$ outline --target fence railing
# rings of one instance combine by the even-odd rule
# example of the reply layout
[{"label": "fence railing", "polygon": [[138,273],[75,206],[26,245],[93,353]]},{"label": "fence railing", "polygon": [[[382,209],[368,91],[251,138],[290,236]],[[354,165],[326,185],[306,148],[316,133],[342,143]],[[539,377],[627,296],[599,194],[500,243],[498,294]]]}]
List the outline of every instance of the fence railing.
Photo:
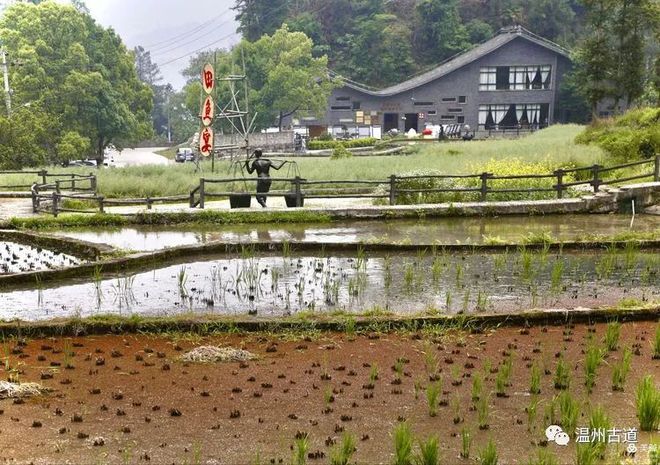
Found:
[{"label": "fence railing", "polygon": [[[0,170],[0,191],[7,190],[11,191],[22,190],[29,191],[35,183],[43,186],[44,185],[54,184],[59,179],[63,188],[67,186],[62,181],[68,181],[70,188],[75,190],[84,186],[77,183],[80,181],[85,181],[94,178],[94,183],[96,182],[96,178],[94,174],[85,175],[74,173],[50,173],[46,170],[29,170],[25,171],[17,170]],[[21,180],[15,182],[25,182],[25,176],[34,175],[34,180],[28,184],[3,184],[6,182],[11,182],[11,176],[20,176]],[[10,177],[9,181],[4,180],[6,176]],[[95,183],[93,189],[96,190]]]},{"label": "fence railing", "polygon": [[[396,205],[403,195],[443,193],[467,194],[478,201],[485,201],[499,194],[521,194],[524,199],[539,193],[552,193],[552,197],[562,199],[567,191],[578,186],[587,186],[596,194],[604,184],[612,185],[649,178],[660,183],[660,154],[646,160],[606,167],[597,164],[587,167],[556,170],[546,174],[498,175],[492,173],[402,176],[392,175],[383,180],[308,180],[302,177],[286,178],[268,178],[276,187],[267,193],[258,193],[264,197],[283,197],[289,207],[302,207],[306,199],[360,198],[367,199],[383,199],[391,205]],[[32,189],[33,212],[45,212],[56,216],[61,212],[95,213],[104,212],[106,207],[144,205],[148,210],[158,203],[188,202],[190,208],[204,208],[209,200],[229,198],[232,208],[235,200],[249,198],[254,195],[259,178],[228,178],[218,179],[200,178],[199,184],[187,195],[130,199],[108,199],[95,193],[97,179],[93,176],[76,176],[70,179],[59,179],[49,184],[33,184]],[[447,180],[447,184],[437,187],[410,187],[410,181]],[[82,200],[89,207],[85,209],[66,208],[66,199]],[[640,172],[616,172],[634,167],[643,167]],[[528,187],[520,187],[520,181],[530,181]],[[532,186],[533,181],[538,184],[538,180],[547,180],[540,186]],[[507,186],[506,181],[516,181],[515,186]],[[239,191],[234,188],[236,184],[243,186]],[[214,190],[212,186],[222,186]]]}]

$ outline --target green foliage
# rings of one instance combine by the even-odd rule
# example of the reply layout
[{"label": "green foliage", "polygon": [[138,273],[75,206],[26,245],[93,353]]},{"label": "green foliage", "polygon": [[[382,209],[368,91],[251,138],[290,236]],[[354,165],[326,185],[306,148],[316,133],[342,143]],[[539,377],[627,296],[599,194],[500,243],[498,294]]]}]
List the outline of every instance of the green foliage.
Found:
[{"label": "green foliage", "polygon": [[464,427],[461,430],[461,449],[460,456],[464,459],[468,459],[470,455],[471,448],[473,437],[472,439],[472,435],[468,429]]},{"label": "green foliage", "polygon": [[343,145],[340,145],[335,148],[334,148],[331,156],[331,160],[335,160],[347,158],[351,158],[353,156],[351,152],[346,149]]},{"label": "green foliage", "polygon": [[90,139],[82,136],[78,133],[74,131],[69,131],[64,133],[60,141],[57,145],[57,161],[66,163],[71,160],[78,159],[86,159],[91,148]]},{"label": "green foliage", "polygon": [[344,433],[340,444],[333,447],[330,452],[330,465],[348,465],[356,449],[356,444],[355,437],[348,433]]},{"label": "green foliage", "polygon": [[325,140],[319,139],[310,141],[307,148],[310,150],[316,150],[333,149],[342,146],[346,148],[372,147],[379,141],[371,136],[366,138],[353,139],[344,141],[334,140]]},{"label": "green foliage", "polygon": [[485,448],[481,450],[479,456],[478,461],[480,465],[498,465],[498,459],[497,448],[492,438],[490,438]]},{"label": "green foliage", "polygon": [[618,347],[618,343],[620,335],[621,328],[621,324],[615,321],[613,321],[607,324],[606,332],[604,340],[605,346],[608,351],[616,351]]},{"label": "green foliage", "polygon": [[557,397],[557,403],[559,407],[560,415],[560,423],[563,429],[570,437],[574,437],[575,433],[575,428],[577,424],[577,421],[580,415],[580,407],[577,400],[575,400],[568,390],[563,390]]},{"label": "green foliage", "polygon": [[595,381],[597,368],[599,367],[603,360],[604,354],[602,349],[594,345],[590,345],[587,349],[584,368],[585,368],[585,383],[588,393],[592,392]]},{"label": "green foliage", "polygon": [[655,385],[654,377],[651,375],[646,375],[640,382],[637,387],[636,394],[636,406],[637,414],[640,424],[641,431],[656,431],[660,426],[660,390]]},{"label": "green foliage", "polygon": [[419,441],[419,453],[415,457],[415,465],[439,465],[440,461],[439,446],[439,441],[437,437],[431,436],[425,441]]},{"label": "green foliage", "polygon": [[528,465],[559,465],[557,458],[549,451],[545,449],[539,448],[537,451],[537,457],[529,460]]},{"label": "green foliage", "polygon": [[569,389],[571,375],[570,374],[570,370],[562,355],[559,359],[557,363],[554,378],[554,387],[557,389]]},{"label": "green foliage", "polygon": [[394,454],[393,465],[412,465],[413,459],[413,454],[412,450],[413,446],[413,436],[410,427],[407,422],[400,422],[395,428],[393,435],[394,443]]},{"label": "green foliage", "polygon": [[[113,30],[103,28],[88,15],[71,6],[61,5],[55,2],[43,2],[37,5],[23,2],[7,7],[0,22],[0,33],[4,45],[15,59],[22,62],[24,66],[12,68],[11,80],[16,106],[30,103],[28,119],[20,123],[28,128],[42,148],[41,153],[50,160],[55,160],[57,147],[68,153],[84,145],[82,138],[89,138],[97,158],[102,156],[104,148],[111,143],[119,146],[144,139],[151,135],[150,113],[152,104],[152,91],[137,79],[131,55]],[[29,159],[19,165],[35,164]],[[81,137],[66,135],[73,131]]]},{"label": "green foliage", "polygon": [[621,163],[628,162],[650,157],[660,152],[660,108],[640,108],[631,110],[624,115],[611,119],[597,120],[582,133],[576,137],[575,141],[580,144],[589,144],[598,146],[607,152],[613,161]]},{"label": "green foliage", "polygon": [[[419,28],[418,37],[416,46],[421,52],[423,62],[434,64],[450,57],[468,48],[470,44],[466,27],[461,20],[458,9],[458,0],[423,0],[416,5]],[[471,32],[475,32],[475,24]]]},{"label": "green foliage", "polygon": [[437,415],[438,400],[441,390],[441,384],[437,383],[430,383],[427,388],[426,392],[429,414],[429,416],[434,417]]}]

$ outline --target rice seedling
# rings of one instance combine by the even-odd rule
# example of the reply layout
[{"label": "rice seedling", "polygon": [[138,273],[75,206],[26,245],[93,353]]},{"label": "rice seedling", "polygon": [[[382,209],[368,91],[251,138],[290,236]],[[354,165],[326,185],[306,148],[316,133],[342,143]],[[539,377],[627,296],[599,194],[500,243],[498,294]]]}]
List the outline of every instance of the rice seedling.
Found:
[{"label": "rice seedling", "polygon": [[427,342],[424,347],[424,359],[426,371],[429,379],[435,379],[438,372],[439,364],[438,359],[435,353],[433,346]]},{"label": "rice seedling", "polygon": [[393,434],[394,444],[394,456],[393,465],[412,465],[413,457],[413,436],[410,427],[407,422],[401,422],[396,426]]},{"label": "rice seedling", "polygon": [[404,267],[404,290],[408,293],[412,293],[414,285],[414,278],[415,274],[414,269],[414,265],[410,263],[406,263]]},{"label": "rice seedling", "polygon": [[[589,417],[589,431],[602,431],[607,432],[613,427],[609,417],[601,406],[596,407],[591,409]],[[592,441],[592,445],[597,457],[601,460],[605,458],[605,453],[607,445],[606,438],[603,438],[599,441]]]},{"label": "rice seedling", "polygon": [[479,400],[483,393],[483,376],[479,373],[473,377],[471,393],[471,398],[474,403]]},{"label": "rice seedling", "polygon": [[576,443],[576,458],[575,465],[593,465],[597,463],[598,458],[597,453],[595,449],[591,443]]},{"label": "rice seedling", "polygon": [[506,380],[506,375],[504,371],[500,369],[497,374],[496,379],[496,393],[497,397],[507,397],[506,390],[507,381]]},{"label": "rice seedling", "polygon": [[540,448],[537,451],[537,456],[534,458],[529,460],[528,465],[560,465],[555,455],[546,449]]},{"label": "rice seedling", "polygon": [[439,441],[437,437],[431,436],[425,441],[419,441],[419,453],[415,457],[415,465],[440,465]]},{"label": "rice seedling", "polygon": [[461,263],[457,262],[455,265],[455,274],[456,286],[459,287],[461,286],[463,277],[463,267]]},{"label": "rice seedling", "polygon": [[436,256],[433,260],[431,267],[432,277],[432,283],[437,284],[441,278],[444,267],[444,263],[442,259]]},{"label": "rice seedling", "polygon": [[462,312],[465,313],[468,311],[469,307],[470,295],[471,293],[470,288],[467,288],[464,294],[463,299]]},{"label": "rice seedling", "polygon": [[449,311],[451,310],[452,298],[452,294],[450,290],[447,290],[445,296],[445,306],[447,311]]},{"label": "rice seedling", "polygon": [[621,361],[613,366],[612,377],[612,390],[617,391],[623,391],[625,386],[626,380],[630,370],[631,365],[632,353],[631,348],[625,348],[622,357]]},{"label": "rice seedling", "polygon": [[289,241],[284,241],[282,244],[282,257],[283,259],[287,259],[291,257],[292,249],[291,245]]},{"label": "rice seedling", "polygon": [[423,388],[422,384],[422,380],[420,378],[416,378],[413,384],[414,392],[414,399],[417,400],[419,399],[419,394],[420,392]]},{"label": "rice seedling", "polygon": [[559,359],[557,363],[553,380],[555,388],[564,390],[569,388],[570,384],[571,377],[570,370],[562,355]]},{"label": "rice seedling", "polygon": [[618,347],[619,337],[620,337],[621,323],[614,321],[607,324],[607,326],[604,341],[607,351],[616,351]]},{"label": "rice seedling", "polygon": [[70,369],[74,368],[73,361],[72,361],[74,354],[70,340],[65,340],[63,350],[63,365],[66,369]]},{"label": "rice seedling", "polygon": [[460,369],[458,365],[453,365],[451,371],[452,381],[452,385],[454,386],[458,386],[462,384],[462,377]]},{"label": "rice seedling", "polygon": [[498,458],[497,449],[494,441],[490,438],[485,448],[481,450],[478,459],[478,463],[481,465],[498,465]]},{"label": "rice seedling", "polygon": [[505,266],[508,261],[508,248],[504,253],[496,254],[493,259],[493,273],[496,277],[496,280],[498,280],[497,276],[504,270]]},{"label": "rice seedling", "polygon": [[294,465],[305,465],[307,461],[307,455],[309,448],[309,440],[307,434],[302,434],[297,437],[294,442],[294,452],[292,461]]},{"label": "rice seedling", "polygon": [[625,245],[624,252],[624,261],[625,271],[630,272],[637,264],[639,253],[639,243],[636,241],[627,241]]},{"label": "rice seedling", "polygon": [[525,412],[527,416],[527,428],[528,432],[533,433],[536,427],[536,420],[538,408],[540,401],[534,396],[530,401],[529,405],[525,408]]},{"label": "rice seedling", "polygon": [[610,277],[617,266],[618,260],[618,254],[615,245],[611,245],[606,247],[606,252],[604,253],[596,264],[596,273],[599,279],[606,279]]},{"label": "rice seedling", "polygon": [[561,290],[564,268],[564,261],[560,258],[554,262],[551,272],[551,290],[554,295],[558,294]]},{"label": "rice seedling", "polygon": [[556,410],[557,398],[554,396],[544,408],[543,423],[548,425],[553,424],[557,424],[558,420],[556,414]]},{"label": "rice seedling", "polygon": [[38,273],[34,275],[35,277],[35,286],[37,290],[37,305],[40,310],[43,306],[43,283],[41,277],[39,273]]},{"label": "rice seedling", "polygon": [[574,437],[578,418],[580,414],[580,408],[578,402],[573,397],[569,391],[565,390],[560,393],[557,397],[557,402],[559,409],[560,419],[560,423],[565,432],[571,437]]},{"label": "rice seedling", "polygon": [[358,246],[355,262],[355,267],[358,272],[366,272],[367,266],[367,261],[368,261],[365,250],[362,246]]},{"label": "rice seedling", "polygon": [[439,396],[441,392],[441,384],[438,382],[433,382],[428,385],[426,390],[426,394],[429,416],[434,417],[437,415],[437,411]]},{"label": "rice seedling", "polygon": [[461,437],[461,449],[460,456],[464,459],[469,459],[470,455],[472,442],[473,440],[472,435],[468,429],[466,427],[462,428],[460,433]]},{"label": "rice seedling", "polygon": [[112,287],[114,295],[114,303],[118,305],[120,309],[124,307],[128,308],[134,304],[136,300],[133,290],[135,275],[118,278],[116,282]]},{"label": "rice seedling", "polygon": [[533,363],[531,370],[531,376],[529,392],[534,395],[540,394],[541,390],[541,371],[537,363]]},{"label": "rice seedling", "polygon": [[602,362],[604,357],[603,351],[598,347],[592,344],[587,348],[584,367],[585,371],[585,385],[589,394],[591,393],[595,384],[596,375],[596,371]]},{"label": "rice seedling", "polygon": [[356,331],[356,321],[354,317],[350,315],[345,318],[344,323],[344,331],[346,334],[349,340],[353,339],[355,337]]},{"label": "rice seedling", "polygon": [[378,367],[374,362],[371,366],[370,370],[369,379],[371,384],[374,384],[377,379],[378,381],[379,373]]},{"label": "rice seedling", "polygon": [[485,430],[489,429],[489,395],[484,395],[478,400],[477,404],[478,426],[480,430]]},{"label": "rice seedling", "polygon": [[660,359],[660,325],[657,325],[655,335],[653,343],[653,359]]},{"label": "rice seedling", "polygon": [[396,384],[400,384],[402,379],[404,368],[404,363],[402,359],[397,359],[393,367],[395,374],[395,380]]},{"label": "rice seedling", "polygon": [[451,407],[453,412],[453,422],[454,424],[458,424],[462,422],[463,420],[461,414],[461,400],[460,396],[457,392],[456,394],[452,399],[451,403]]},{"label": "rice seedling", "polygon": [[476,306],[476,310],[479,311],[485,311],[488,307],[488,297],[487,293],[481,290],[478,291]]},{"label": "rice seedling", "polygon": [[523,246],[519,248],[521,268],[520,274],[523,279],[527,281],[531,280],[533,276],[533,253],[529,250]]},{"label": "rice seedling", "polygon": [[187,272],[185,266],[181,266],[177,275],[177,281],[180,298],[184,299],[188,296],[188,292],[186,287],[187,279]]},{"label": "rice seedling", "polygon": [[391,286],[392,282],[391,257],[389,255],[384,257],[383,261],[384,275],[384,286],[387,291]]},{"label": "rice seedling", "polygon": [[356,442],[355,438],[352,434],[345,432],[342,436],[341,442],[333,447],[330,452],[330,465],[348,465],[356,449]]},{"label": "rice seedling", "polygon": [[656,431],[660,426],[660,389],[656,388],[653,375],[647,375],[638,384],[636,392],[636,406],[637,416],[640,423],[640,429],[643,431]]}]

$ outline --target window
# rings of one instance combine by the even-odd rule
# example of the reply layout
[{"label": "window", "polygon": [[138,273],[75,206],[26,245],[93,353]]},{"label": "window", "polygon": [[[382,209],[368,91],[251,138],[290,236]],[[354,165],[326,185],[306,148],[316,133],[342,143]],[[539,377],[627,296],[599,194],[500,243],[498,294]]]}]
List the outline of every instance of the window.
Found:
[{"label": "window", "polygon": [[331,106],[331,110],[351,110],[351,106]]},{"label": "window", "polygon": [[434,102],[422,101],[415,101],[414,104],[414,106],[430,106],[434,105]]},{"label": "window", "polygon": [[339,96],[335,98],[337,99],[335,100],[340,101],[349,101],[350,99],[350,97],[348,96]]},{"label": "window", "polygon": [[446,110],[450,113],[462,113],[463,111],[463,109],[461,108],[448,108],[448,110]]},{"label": "window", "polygon": [[457,123],[462,124],[465,122],[465,117],[463,116],[458,116],[457,119]]},{"label": "window", "polygon": [[509,73],[509,67],[497,67],[496,76],[496,90],[510,90]]},{"label": "window", "polygon": [[453,120],[455,119],[455,115],[441,115],[440,119],[443,120]]},{"label": "window", "polygon": [[480,70],[480,83],[479,90],[496,90],[496,85],[497,67],[482,67]]},{"label": "window", "polygon": [[467,101],[467,97],[465,96],[459,96],[458,99],[458,103],[466,103]]},{"label": "window", "polygon": [[437,111],[435,110],[430,110],[426,113],[430,116],[433,116],[437,115]]},{"label": "window", "polygon": [[442,102],[455,102],[456,100],[456,98],[454,97],[444,97],[446,98],[442,98]]},{"label": "window", "polygon": [[[482,67],[480,70],[480,81],[479,90],[483,91],[502,90],[532,90],[549,89],[551,81],[551,65],[527,65],[525,66],[516,66]],[[459,99],[459,103],[466,103],[466,97],[462,95]]]},{"label": "window", "polygon": [[361,102],[359,101],[353,101],[352,104],[352,109],[355,110],[359,110],[361,107]]}]

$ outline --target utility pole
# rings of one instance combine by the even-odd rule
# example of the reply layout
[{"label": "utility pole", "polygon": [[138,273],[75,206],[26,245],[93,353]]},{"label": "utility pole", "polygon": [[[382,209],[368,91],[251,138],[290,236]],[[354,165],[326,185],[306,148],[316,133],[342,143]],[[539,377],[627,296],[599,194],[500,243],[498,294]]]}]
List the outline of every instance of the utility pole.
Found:
[{"label": "utility pole", "polygon": [[0,51],[0,53],[2,56],[2,68],[4,79],[4,84],[5,100],[8,118],[11,118],[11,91],[9,85],[9,73],[7,57],[6,51],[3,47]]}]

